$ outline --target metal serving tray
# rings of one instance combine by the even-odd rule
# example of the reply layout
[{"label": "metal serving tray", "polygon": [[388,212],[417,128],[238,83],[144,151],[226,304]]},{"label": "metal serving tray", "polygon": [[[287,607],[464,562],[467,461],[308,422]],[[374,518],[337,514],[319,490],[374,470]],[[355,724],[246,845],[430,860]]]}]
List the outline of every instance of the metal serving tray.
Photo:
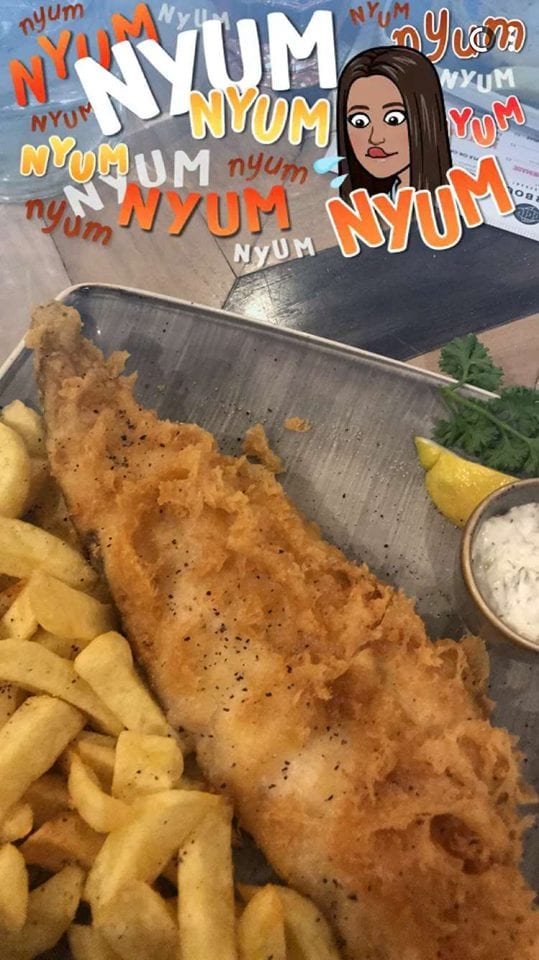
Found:
[{"label": "metal serving tray", "polygon": [[[137,394],[142,404],[173,420],[196,421],[213,432],[225,453],[239,453],[245,428],[257,422],[263,423],[273,448],[284,458],[287,469],[281,478],[286,491],[303,512],[319,524],[325,536],[357,561],[366,561],[376,573],[417,598],[417,607],[434,637],[462,634],[455,589],[459,532],[436,512],[426,493],[413,442],[414,435],[429,435],[434,417],[443,412],[437,389],[447,379],[361,350],[257,322],[220,311],[145,292],[106,285],[79,285],[66,290],[57,298],[81,311],[87,335],[106,352],[125,348],[131,355],[127,370],[139,370]],[[525,663],[513,658],[511,648],[492,652],[491,696],[497,701],[496,720],[520,736],[529,780],[539,787],[539,663]],[[31,354],[24,348],[0,370],[0,404],[16,398],[36,402]],[[526,869],[530,881],[539,887],[539,839],[536,829],[528,835]],[[293,433],[283,429],[283,420],[293,415],[310,419],[313,428],[307,433]]]}]

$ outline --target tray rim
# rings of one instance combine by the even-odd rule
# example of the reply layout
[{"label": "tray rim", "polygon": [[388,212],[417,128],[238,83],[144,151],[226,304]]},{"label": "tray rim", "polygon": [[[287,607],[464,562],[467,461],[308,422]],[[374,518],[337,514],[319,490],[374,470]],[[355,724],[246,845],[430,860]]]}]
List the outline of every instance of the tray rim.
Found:
[{"label": "tray rim", "polygon": [[[409,371],[419,374],[421,378],[434,384],[452,384],[457,381],[450,376],[421,368],[411,363],[399,360],[339,341],[300,330],[272,324],[231,311],[140,288],[111,283],[92,281],[73,284],[60,291],[53,299],[63,303],[74,292],[91,289],[102,289],[120,293],[133,294],[143,298],[159,300],[179,306],[211,314],[217,319],[239,323],[247,328],[259,328],[265,331],[274,331],[292,340],[331,348],[336,352],[370,360],[400,372]],[[25,338],[24,336],[0,366],[0,382],[25,348]],[[491,392],[473,386],[471,390],[487,397],[494,396]]]}]

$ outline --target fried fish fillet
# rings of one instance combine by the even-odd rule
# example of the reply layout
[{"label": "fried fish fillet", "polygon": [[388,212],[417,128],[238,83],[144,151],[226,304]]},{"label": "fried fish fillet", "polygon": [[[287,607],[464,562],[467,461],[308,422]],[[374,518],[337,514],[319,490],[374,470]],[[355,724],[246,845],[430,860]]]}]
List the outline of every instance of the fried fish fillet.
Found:
[{"label": "fried fish fillet", "polygon": [[409,599],[350,561],[300,515],[266,467],[220,454],[211,435],[196,425],[161,421],[133,399],[134,378],[121,376],[125,354],[107,359],[81,335],[77,312],[55,303],[36,311],[28,342],[35,350],[37,376],[42,394],[51,463],[82,539],[104,570],[134,650],[173,724],[193,732],[199,761],[212,785],[232,797],[239,818],[283,879],[314,899],[334,924],[348,960],[531,960],[539,956],[539,925],[532,894],[519,871],[523,825],[516,805],[529,798],[520,778],[520,760],[508,731],[491,726],[484,686],[488,669],[483,648],[475,639],[431,642]]}]

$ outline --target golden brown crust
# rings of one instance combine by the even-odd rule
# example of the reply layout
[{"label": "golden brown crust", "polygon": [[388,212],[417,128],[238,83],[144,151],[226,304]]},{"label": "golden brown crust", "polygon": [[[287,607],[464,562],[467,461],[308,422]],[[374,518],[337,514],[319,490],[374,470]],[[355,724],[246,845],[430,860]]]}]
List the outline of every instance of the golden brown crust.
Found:
[{"label": "golden brown crust", "polygon": [[131,380],[118,376],[119,361],[105,363],[93,346],[85,343],[58,306],[39,318],[32,338],[44,401],[51,461],[78,529],[96,545],[130,639],[173,723],[195,732],[199,761],[212,784],[232,797],[241,820],[283,878],[313,897],[336,924],[350,960],[528,960],[537,959],[538,921],[531,908],[532,895],[518,871],[523,826],[517,807],[524,797],[517,754],[507,731],[490,726],[485,688],[487,668],[484,650],[476,640],[430,642],[410,600],[322,540],[316,528],[301,517],[273,476],[262,466],[219,454],[209,433],[193,425],[164,422],[135,403]]},{"label": "golden brown crust", "polygon": [[243,450],[246,455],[255,458],[270,471],[276,474],[282,472],[284,468],[281,458],[271,450],[267,436],[262,425],[258,423],[246,431],[245,437],[243,443]]},{"label": "golden brown crust", "polygon": [[309,420],[296,416],[287,418],[283,421],[283,425],[286,430],[294,432],[309,432],[313,426]]}]

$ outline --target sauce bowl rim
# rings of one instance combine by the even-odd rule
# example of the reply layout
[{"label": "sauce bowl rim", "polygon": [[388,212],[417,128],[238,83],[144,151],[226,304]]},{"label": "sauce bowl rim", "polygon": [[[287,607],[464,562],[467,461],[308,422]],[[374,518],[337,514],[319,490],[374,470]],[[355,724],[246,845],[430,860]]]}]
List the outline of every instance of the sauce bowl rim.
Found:
[{"label": "sauce bowl rim", "polygon": [[[472,544],[477,530],[484,518],[485,510],[503,495],[516,488],[536,488],[539,494],[539,477],[516,480],[497,489],[480,502],[468,519],[463,530],[460,547],[460,566],[465,585],[471,598],[485,618],[496,630],[513,643],[539,654],[539,640],[534,641],[520,635],[499,618],[485,600],[478,587],[473,570],[472,555]],[[537,502],[532,499],[530,503]]]}]

